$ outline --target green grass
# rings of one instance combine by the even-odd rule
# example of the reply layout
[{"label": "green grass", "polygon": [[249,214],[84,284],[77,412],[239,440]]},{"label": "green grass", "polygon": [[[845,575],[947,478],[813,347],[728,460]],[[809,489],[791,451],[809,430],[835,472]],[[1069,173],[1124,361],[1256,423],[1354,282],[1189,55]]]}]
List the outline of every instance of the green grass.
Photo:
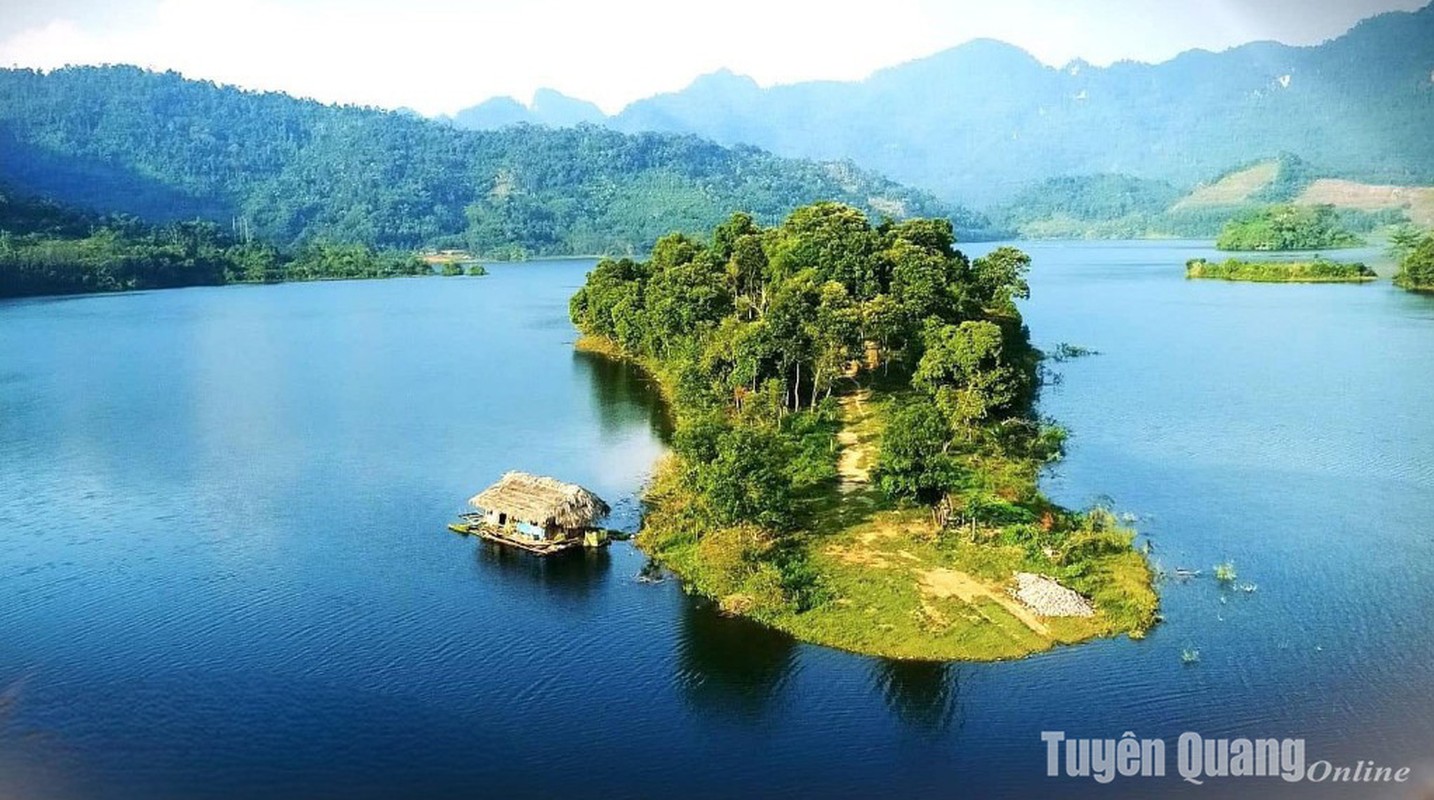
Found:
[{"label": "green grass", "polygon": [[[859,653],[906,659],[990,661],[1019,658],[1061,644],[1114,635],[1142,636],[1154,624],[1157,602],[1148,561],[1131,546],[1132,533],[1115,526],[1113,514],[1055,516],[1067,530],[1039,531],[980,528],[974,533],[939,529],[929,508],[898,506],[870,485],[842,494],[832,484],[818,487],[802,496],[805,529],[779,542],[753,525],[716,530],[704,527],[700,495],[684,484],[681,457],[673,455],[658,469],[645,499],[649,507],[638,543],[683,579],[686,589],[715,599],[725,611],[751,617],[808,642]],[[1038,618],[1036,628],[1018,616],[1024,611],[1006,592],[1016,570],[1048,574],[1091,599],[1097,614],[1088,618]],[[987,475],[981,490],[1008,496],[1035,495],[1036,466],[986,454],[971,457]],[[814,574],[822,602],[801,611],[782,587],[783,576],[772,555],[785,546]],[[878,447],[886,413],[899,398],[884,392],[845,412],[843,423],[867,447]],[[932,590],[930,576],[964,585],[968,596]]]},{"label": "green grass", "polygon": [[1363,263],[1343,263],[1319,259],[1311,261],[1250,261],[1230,259],[1217,263],[1212,263],[1202,259],[1191,259],[1186,266],[1186,277],[1192,279],[1214,279],[1232,281],[1284,283],[1360,283],[1377,280],[1378,275]]}]

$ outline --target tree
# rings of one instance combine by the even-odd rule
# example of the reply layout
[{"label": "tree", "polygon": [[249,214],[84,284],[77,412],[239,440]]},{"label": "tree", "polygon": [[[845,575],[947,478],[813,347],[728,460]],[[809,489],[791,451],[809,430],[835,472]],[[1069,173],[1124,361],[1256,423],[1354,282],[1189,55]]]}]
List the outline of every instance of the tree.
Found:
[{"label": "tree", "polygon": [[788,528],[792,521],[791,488],[786,444],[776,432],[768,428],[736,426],[717,436],[712,460],[698,467],[703,490],[722,523],[728,525],[750,522],[776,530]]},{"label": "tree", "polygon": [[880,239],[864,213],[850,206],[832,202],[821,202],[796,209],[771,235],[766,247],[774,276],[782,280],[806,270],[815,270],[820,281],[834,280],[843,284],[853,296],[868,297],[880,290],[875,260]]},{"label": "tree", "polygon": [[[787,407],[795,408],[800,405],[803,374],[802,367],[814,360],[815,351],[811,321],[816,318],[821,299],[821,280],[815,269],[807,269],[779,284],[764,319],[770,332],[778,374],[789,388]],[[811,376],[810,367],[806,375]]]},{"label": "tree", "polygon": [[875,345],[878,358],[884,371],[892,360],[899,361],[904,359],[910,342],[916,333],[912,318],[903,307],[888,294],[879,294],[861,306],[861,334],[863,341]]},{"label": "tree", "polygon": [[726,287],[723,270],[711,252],[705,250],[701,244],[681,234],[672,234],[659,240],[650,262],[651,274],[645,286],[644,299],[646,310],[645,333],[651,350],[660,355],[672,348],[678,340],[695,337],[715,326],[731,309],[732,299]]},{"label": "tree", "polygon": [[959,487],[965,474],[947,452],[952,434],[944,416],[931,400],[922,398],[905,404],[892,413],[882,440],[873,474],[877,483],[888,496],[934,502],[942,495]]},{"label": "tree", "polygon": [[1011,315],[1015,310],[1014,299],[1029,299],[1029,286],[1026,278],[1031,262],[1029,255],[1015,248],[1003,245],[984,257],[976,258],[971,267],[974,295],[983,308]]},{"label": "tree", "polygon": [[1413,246],[1401,261],[1400,268],[1395,278],[1395,283],[1403,288],[1422,291],[1434,291],[1434,231],[1424,235],[1417,245]]},{"label": "tree", "polygon": [[441,273],[444,277],[464,276],[464,270],[462,266],[455,261],[447,261],[442,264]]},{"label": "tree", "polygon": [[1363,243],[1361,239],[1343,227],[1333,205],[1303,206],[1288,204],[1277,204],[1252,211],[1232,219],[1225,225],[1216,241],[1216,248],[1223,250],[1252,251],[1278,251],[1357,246]]},{"label": "tree", "polygon": [[846,369],[851,360],[857,356],[860,343],[861,311],[853,302],[842,283],[828,280],[821,288],[815,316],[807,326],[807,335],[811,341],[812,358],[810,408],[815,409],[819,393],[830,395],[832,384]]},{"label": "tree", "polygon": [[913,376],[912,383],[930,394],[953,428],[963,430],[1007,408],[1017,397],[1017,382],[1014,370],[1003,361],[1003,333],[997,325],[984,321],[968,321],[957,325],[930,324],[924,334],[925,351]]},{"label": "tree", "polygon": [[1389,239],[1389,254],[1397,261],[1402,261],[1420,242],[1424,237],[1424,233],[1412,224],[1407,223],[1397,226],[1391,233]]}]

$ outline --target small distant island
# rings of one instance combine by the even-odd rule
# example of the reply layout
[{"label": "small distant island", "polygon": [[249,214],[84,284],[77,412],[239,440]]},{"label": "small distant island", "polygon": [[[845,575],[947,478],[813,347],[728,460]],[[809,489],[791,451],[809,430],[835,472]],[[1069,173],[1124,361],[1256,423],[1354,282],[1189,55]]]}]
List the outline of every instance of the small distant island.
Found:
[{"label": "small distant island", "polygon": [[1280,251],[1330,249],[1361,246],[1365,241],[1342,226],[1339,217],[1332,205],[1305,206],[1290,204],[1277,204],[1242,214],[1227,222],[1216,240],[1216,249],[1232,251]]},{"label": "small distant island", "polygon": [[1186,277],[1192,279],[1210,279],[1232,281],[1278,283],[1362,283],[1376,280],[1379,276],[1363,263],[1343,263],[1320,259],[1308,261],[1248,261],[1231,258],[1214,264],[1202,258],[1188,260],[1186,267]]},{"label": "small distant island", "polygon": [[634,361],[655,376],[677,421],[670,453],[647,489],[639,546],[682,578],[688,590],[712,599],[724,612],[752,618],[811,642],[866,654],[929,660],[1004,660],[1098,636],[1143,636],[1157,618],[1152,572],[1129,530],[1109,508],[1072,511],[1050,501],[1037,488],[1040,469],[1061,454],[1065,433],[1034,414],[1041,354],[1033,347],[1014,301],[1027,296],[1028,255],[1007,246],[972,261],[955,249],[951,222],[929,218],[872,225],[864,212],[844,204],[822,203],[798,209],[774,228],[737,213],[703,241],[675,233],[659,240],[649,260],[604,259],[571,300],[571,317],[584,336],[578,346]]}]

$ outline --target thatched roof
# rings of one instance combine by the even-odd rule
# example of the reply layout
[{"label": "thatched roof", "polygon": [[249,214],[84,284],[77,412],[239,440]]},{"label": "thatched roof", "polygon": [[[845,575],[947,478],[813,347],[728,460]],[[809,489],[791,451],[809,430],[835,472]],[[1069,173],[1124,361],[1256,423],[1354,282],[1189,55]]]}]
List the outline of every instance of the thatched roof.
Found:
[{"label": "thatched roof", "polygon": [[499,481],[471,499],[469,504],[487,511],[502,513],[519,520],[542,526],[553,524],[566,528],[590,527],[610,512],[609,505],[592,492],[576,484],[564,483],[552,478],[514,471],[506,473]]}]

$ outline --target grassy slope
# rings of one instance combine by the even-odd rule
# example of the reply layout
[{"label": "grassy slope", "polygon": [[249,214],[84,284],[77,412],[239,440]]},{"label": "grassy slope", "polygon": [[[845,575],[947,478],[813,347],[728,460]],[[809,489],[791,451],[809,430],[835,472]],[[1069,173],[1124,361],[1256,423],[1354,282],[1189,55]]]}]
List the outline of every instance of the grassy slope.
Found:
[{"label": "grassy slope", "polygon": [[1279,166],[1276,161],[1268,161],[1232,172],[1209,184],[1201,185],[1171,206],[1174,211],[1213,206],[1233,206],[1242,205],[1252,201],[1252,197],[1277,177]]},{"label": "grassy slope", "polygon": [[[986,661],[1019,658],[1059,644],[1124,633],[1139,637],[1153,624],[1157,601],[1147,560],[1133,549],[1097,557],[1093,567],[1078,575],[1041,553],[1029,554],[1026,548],[989,541],[997,531],[981,531],[972,539],[938,529],[928,508],[895,507],[875,487],[862,481],[859,470],[873,462],[893,395],[886,394],[858,403],[843,401],[844,437],[833,431],[834,457],[841,437],[858,452],[840,490],[834,484],[806,499],[812,527],[800,539],[830,598],[809,611],[751,602],[752,586],[762,587],[760,578],[736,587],[730,583],[725,553],[683,533],[683,514],[691,491],[682,485],[674,455],[657,473],[646,497],[650,509],[638,542],[682,578],[689,589],[715,598],[729,612],[746,614],[805,641],[859,653],[909,659]],[[1039,618],[1014,601],[1005,590],[1017,570],[1051,574],[1093,600],[1098,614],[1089,618]],[[985,464],[993,482],[1034,480],[1024,465]],[[725,535],[757,537],[757,531],[724,531]],[[589,348],[612,354],[612,347]]]},{"label": "grassy slope", "polygon": [[1371,211],[1393,208],[1403,208],[1413,224],[1423,227],[1434,227],[1434,187],[1414,187],[1366,184],[1347,180],[1323,178],[1314,181],[1293,201],[1297,204],[1308,205],[1330,204],[1337,207]]}]

